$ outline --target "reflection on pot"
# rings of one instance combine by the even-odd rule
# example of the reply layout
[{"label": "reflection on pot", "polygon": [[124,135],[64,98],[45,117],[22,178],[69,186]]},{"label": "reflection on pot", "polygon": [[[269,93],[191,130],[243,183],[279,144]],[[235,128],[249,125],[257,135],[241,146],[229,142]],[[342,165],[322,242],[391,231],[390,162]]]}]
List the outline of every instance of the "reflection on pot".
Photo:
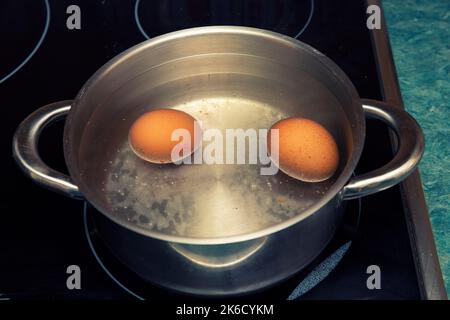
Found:
[{"label": "reflection on pot", "polygon": [[236,265],[245,260],[260,250],[264,246],[267,241],[267,237],[257,239],[243,242],[227,244],[228,245],[194,245],[174,243],[169,243],[170,247],[179,254],[190,261],[201,266],[211,268],[222,268]]}]

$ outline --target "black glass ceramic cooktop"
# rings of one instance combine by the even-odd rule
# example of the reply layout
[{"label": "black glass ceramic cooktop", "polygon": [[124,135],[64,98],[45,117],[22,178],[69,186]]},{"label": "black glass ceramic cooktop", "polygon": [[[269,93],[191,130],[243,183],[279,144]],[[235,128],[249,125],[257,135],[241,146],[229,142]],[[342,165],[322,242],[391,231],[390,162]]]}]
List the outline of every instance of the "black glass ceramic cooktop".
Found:
[{"label": "black glass ceramic cooktop", "polygon": [[[179,29],[209,25],[243,25],[273,30],[294,37],[318,49],[338,64],[350,78],[363,98],[381,99],[378,75],[369,31],[366,27],[366,5],[364,1],[286,0],[261,1],[251,0],[141,0],[77,0],[32,1],[22,0],[1,0],[0,5],[0,35],[2,42],[0,65],[0,98],[2,109],[1,142],[2,194],[0,224],[0,300],[41,298],[58,299],[116,299],[158,298],[177,295],[143,282],[118,262],[97,237],[90,217],[95,211],[83,202],[69,199],[38,187],[21,174],[11,155],[11,141],[15,128],[27,115],[41,106],[55,101],[73,98],[86,80],[108,60],[124,50],[148,38]],[[420,299],[415,266],[399,190],[395,188],[349,203],[342,227],[326,250],[307,268],[294,277],[277,286],[257,293],[255,297],[315,299]],[[364,172],[379,167],[392,157],[388,133],[384,125],[368,121],[367,141],[357,172]],[[62,149],[63,121],[42,132],[40,148],[43,159],[55,169],[65,170]],[[75,3],[81,10],[81,29],[68,30],[66,9]],[[66,269],[71,265],[79,266],[81,273],[81,289],[68,290]],[[377,265],[382,273],[381,290],[367,288],[367,267]]]}]

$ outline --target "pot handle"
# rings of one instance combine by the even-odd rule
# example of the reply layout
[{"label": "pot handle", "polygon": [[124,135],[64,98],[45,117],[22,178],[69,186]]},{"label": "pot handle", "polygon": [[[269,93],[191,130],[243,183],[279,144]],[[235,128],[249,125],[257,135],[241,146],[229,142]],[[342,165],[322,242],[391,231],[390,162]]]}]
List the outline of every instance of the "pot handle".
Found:
[{"label": "pot handle", "polygon": [[362,99],[362,102],[364,111],[367,117],[377,119],[386,123],[396,133],[398,140],[398,149],[393,159],[387,164],[380,168],[368,173],[352,178],[344,188],[342,192],[344,200],[354,199],[381,191],[393,186],[400,182],[410,175],[416,168],[424,152],[424,138],[420,127],[416,121],[404,110],[380,101]]},{"label": "pot handle", "polygon": [[52,103],[40,108],[32,113],[20,124],[15,133],[13,139],[13,156],[23,172],[37,183],[57,192],[64,194],[70,197],[79,199],[83,198],[77,186],[72,183],[70,177],[47,166],[42,160],[38,152],[38,145],[40,134],[45,127],[56,120],[67,115],[71,107],[72,100],[66,100]]}]

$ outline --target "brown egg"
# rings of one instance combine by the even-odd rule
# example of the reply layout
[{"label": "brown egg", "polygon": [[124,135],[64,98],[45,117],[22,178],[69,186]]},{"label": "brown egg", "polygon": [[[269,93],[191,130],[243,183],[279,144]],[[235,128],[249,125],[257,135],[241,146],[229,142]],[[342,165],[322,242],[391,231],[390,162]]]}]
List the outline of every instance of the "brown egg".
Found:
[{"label": "brown egg", "polygon": [[[129,133],[129,142],[132,149],[138,156],[147,161],[154,163],[171,163],[188,156],[197,148],[199,140],[198,137],[194,137],[194,128],[200,128],[194,117],[182,111],[171,109],[158,109],[146,113],[140,116],[133,124]],[[172,141],[172,133],[177,129],[186,129],[190,135],[190,140],[182,141],[187,153],[172,160],[172,149],[181,141]]]},{"label": "brown egg", "polygon": [[[339,151],[336,143],[332,135],[322,126],[318,123],[308,119],[295,117],[279,121],[273,125],[271,129],[279,129],[279,157],[278,161],[271,154],[271,157],[283,172],[296,179],[308,182],[317,182],[325,180],[331,177],[337,169],[339,162]],[[269,130],[268,139],[269,153],[271,150],[271,135]]]}]

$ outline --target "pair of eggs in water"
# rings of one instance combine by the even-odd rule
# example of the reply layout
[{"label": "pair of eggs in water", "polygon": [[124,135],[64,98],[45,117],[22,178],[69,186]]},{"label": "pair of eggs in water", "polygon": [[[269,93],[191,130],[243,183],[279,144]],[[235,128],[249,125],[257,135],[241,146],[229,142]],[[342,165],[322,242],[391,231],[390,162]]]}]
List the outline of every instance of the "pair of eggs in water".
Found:
[{"label": "pair of eggs in water", "polygon": [[[291,177],[308,182],[317,182],[325,180],[331,177],[337,169],[339,161],[339,151],[335,140],[328,130],[318,123],[308,119],[296,117],[281,120],[272,125],[271,129],[278,129],[278,159],[276,163],[281,170]],[[194,131],[199,130],[198,123],[194,117],[182,111],[171,109],[157,109],[141,115],[132,125],[129,134],[129,142],[133,151],[141,158],[151,163],[164,164],[173,162],[172,151],[180,141],[172,141],[172,133],[177,129],[185,129],[190,135],[191,140],[186,145],[189,152],[183,156],[191,155],[197,147],[200,141],[195,141]],[[271,143],[271,130],[269,130],[268,138],[268,147],[269,155],[272,148]]]}]

